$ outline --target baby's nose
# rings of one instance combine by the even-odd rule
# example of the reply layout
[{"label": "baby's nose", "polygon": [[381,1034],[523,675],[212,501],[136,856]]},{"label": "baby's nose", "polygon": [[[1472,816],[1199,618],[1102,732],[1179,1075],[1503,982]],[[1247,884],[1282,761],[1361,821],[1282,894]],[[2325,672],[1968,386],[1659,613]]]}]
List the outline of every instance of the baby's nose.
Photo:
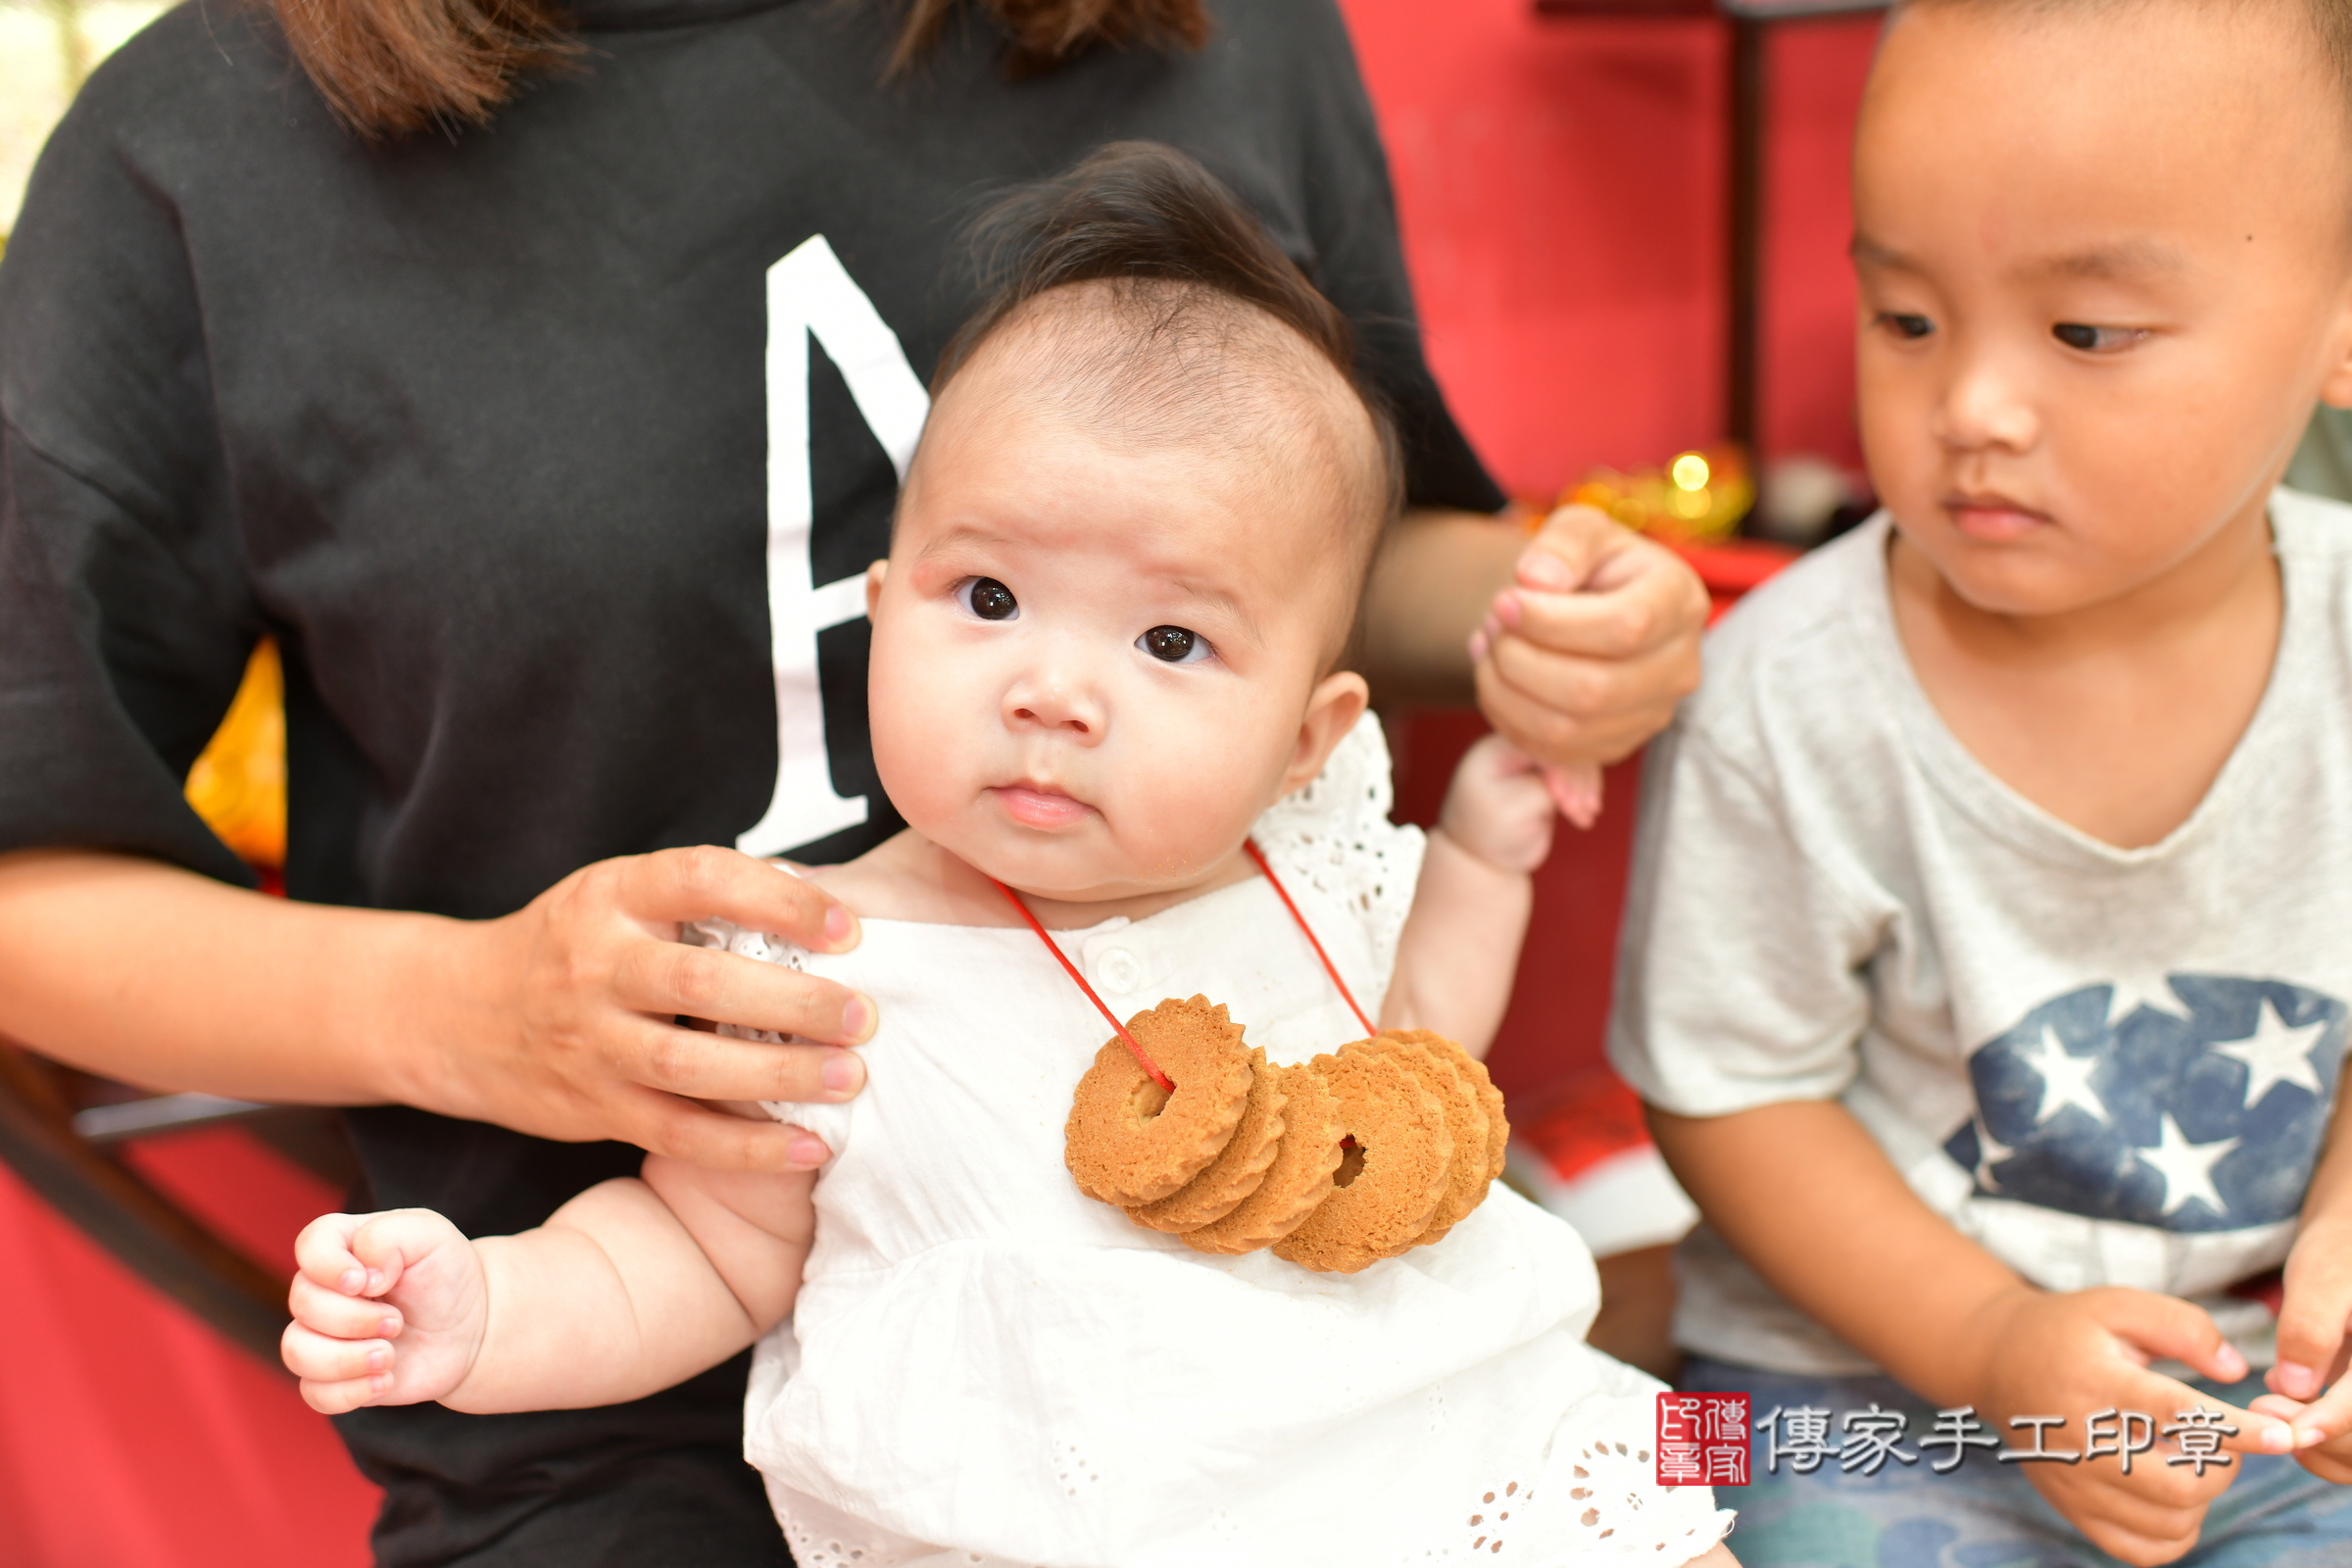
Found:
[{"label": "baby's nose", "polygon": [[1100,701],[1083,687],[1057,678],[1022,682],[1006,694],[1005,709],[1007,722],[1016,728],[1034,728],[1054,731],[1089,741],[1099,738],[1105,718]]},{"label": "baby's nose", "polygon": [[1085,718],[1073,714],[1058,712],[1047,707],[1016,707],[1012,714],[1017,720],[1047,727],[1066,729],[1082,735],[1091,733],[1091,726]]}]

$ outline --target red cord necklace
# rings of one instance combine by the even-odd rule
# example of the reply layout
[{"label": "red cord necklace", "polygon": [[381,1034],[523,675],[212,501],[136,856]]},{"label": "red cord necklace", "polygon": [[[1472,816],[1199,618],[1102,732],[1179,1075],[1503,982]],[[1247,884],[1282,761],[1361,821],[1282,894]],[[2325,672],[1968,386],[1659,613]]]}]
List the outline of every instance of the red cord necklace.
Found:
[{"label": "red cord necklace", "polygon": [[[1174,1084],[1105,1004],[1032,912],[1018,893],[1002,882],[991,879],[1076,984],[1111,1025],[1147,1074],[1162,1091],[1173,1094]],[[1247,838],[1243,847],[1269,883],[1305,937],[1342,997],[1369,1036],[1378,1031],[1357,1003],[1331,958],[1254,841]]]}]

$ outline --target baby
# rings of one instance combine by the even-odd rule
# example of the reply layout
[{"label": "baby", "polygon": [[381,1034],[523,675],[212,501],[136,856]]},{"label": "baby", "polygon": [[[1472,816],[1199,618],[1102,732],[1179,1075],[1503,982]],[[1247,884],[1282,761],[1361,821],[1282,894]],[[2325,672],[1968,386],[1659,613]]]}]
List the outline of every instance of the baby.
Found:
[{"label": "baby", "polygon": [[1345,1273],[1197,1250],[1080,1193],[1064,1164],[1064,1117],[1106,1030],[1078,974],[1118,1017],[1198,993],[1225,1005],[1274,1063],[1298,1063],[1363,1035],[1356,1001],[1391,1028],[1434,1027],[1481,1052],[1499,1022],[1552,813],[1533,764],[1492,740],[1472,750],[1428,839],[1387,823],[1387,761],[1359,676],[1341,667],[1372,551],[1400,499],[1394,435],[1353,379],[1347,324],[1208,175],[1165,148],[1122,146],[1001,211],[993,231],[1009,279],[941,359],[933,413],[902,495],[890,559],[869,572],[873,752],[906,831],[851,864],[807,872],[870,917],[854,953],[823,956],[713,924],[691,934],[856,984],[880,1003],[866,1093],[848,1104],[767,1107],[824,1139],[835,1157],[814,1177],[711,1172],[650,1156],[640,1177],[591,1189],[527,1235],[470,1241],[429,1211],[323,1217],[303,1234],[284,1356],[318,1409],[433,1399],[472,1412],[627,1401],[757,1346],[745,1439],[801,1564],[1283,1565],[1444,1560],[1730,1562],[1709,1491],[1653,1485],[1654,1384],[1582,1345],[1595,1302],[1591,1259],[1569,1229],[1498,1188],[1438,1242]]},{"label": "baby", "polygon": [[2352,1563],[2352,1404],[2342,1373],[2352,1302],[2352,1132],[2337,1106],[2352,973],[2352,511],[2274,489],[2317,400],[2352,406],[2352,8],[2342,0],[1910,0],[1889,23],[1863,102],[1853,165],[1860,427],[1885,514],[1783,575],[1715,634],[1705,685],[1651,759],[1611,1050],[1707,1221],[1682,1256],[1689,1387],[1749,1393],[1761,1432],[1740,1540],[1768,1562],[1984,1563]]}]

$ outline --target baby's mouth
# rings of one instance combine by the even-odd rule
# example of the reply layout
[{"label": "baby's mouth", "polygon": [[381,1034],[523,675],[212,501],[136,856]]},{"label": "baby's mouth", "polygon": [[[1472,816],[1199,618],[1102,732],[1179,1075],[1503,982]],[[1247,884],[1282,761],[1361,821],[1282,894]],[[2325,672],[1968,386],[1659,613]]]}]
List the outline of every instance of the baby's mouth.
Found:
[{"label": "baby's mouth", "polygon": [[1024,782],[991,788],[989,792],[1015,822],[1031,828],[1052,829],[1069,826],[1092,814],[1093,808],[1057,790]]}]

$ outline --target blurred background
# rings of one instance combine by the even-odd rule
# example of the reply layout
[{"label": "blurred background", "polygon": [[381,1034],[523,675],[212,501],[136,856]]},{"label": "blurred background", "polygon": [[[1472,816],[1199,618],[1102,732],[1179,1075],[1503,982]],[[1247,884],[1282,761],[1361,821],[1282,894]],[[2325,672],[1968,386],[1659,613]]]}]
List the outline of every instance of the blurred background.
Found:
[{"label": "blurred background", "polygon": [[[1723,605],[1865,505],[1851,416],[1852,298],[1845,248],[1846,141],[1877,26],[1873,15],[1734,21],[1679,0],[1342,0],[1387,140],[1431,360],[1463,425],[1507,492],[1536,508],[1576,493],[1689,548]],[[282,1280],[299,1225],[339,1202],[335,1150],[311,1127],[220,1104],[151,1102],[17,1059],[0,1077],[0,1117],[20,1115],[10,1160],[83,1204],[71,1221],[15,1172],[0,1167],[0,1341],[18,1352],[0,1358],[0,1564],[12,1568],[265,1568],[365,1564],[373,1494],[261,1348],[250,1310],[238,1345],[182,1302],[233,1319],[190,1256],[219,1276]],[[1690,1218],[1642,1137],[1638,1106],[1602,1064],[1600,1050],[1639,760],[1612,769],[1602,823],[1587,835],[1566,829],[1544,871],[1516,999],[1491,1065],[1512,1101],[1512,1180],[1578,1223],[1603,1258],[1607,1299],[1595,1340],[1654,1368],[1665,1360],[1666,1247]],[[0,0],[0,236],[12,225],[39,144],[89,69],[163,8],[140,0]],[[221,739],[190,777],[191,794],[242,854],[267,866],[283,839],[273,663],[265,654]],[[1475,713],[1429,710],[1393,714],[1401,814],[1428,821],[1456,756],[1481,730]],[[51,1133],[74,1142],[66,1173],[39,1163]]]}]

